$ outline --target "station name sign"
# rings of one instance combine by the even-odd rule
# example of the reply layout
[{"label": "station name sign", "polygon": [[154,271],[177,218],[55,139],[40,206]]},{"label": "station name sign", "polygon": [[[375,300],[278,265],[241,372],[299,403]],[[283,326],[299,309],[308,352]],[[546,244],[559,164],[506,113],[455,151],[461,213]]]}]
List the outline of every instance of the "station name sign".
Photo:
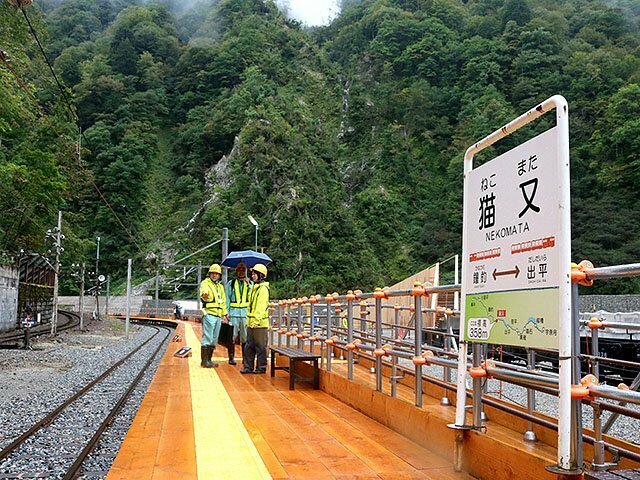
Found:
[{"label": "station name sign", "polygon": [[566,269],[561,253],[561,242],[570,242],[570,238],[562,238],[562,191],[570,186],[561,184],[561,165],[558,149],[558,127],[555,127],[468,172],[465,178],[465,249],[463,253],[464,337],[467,341],[553,349],[558,349],[560,286],[563,282]]}]

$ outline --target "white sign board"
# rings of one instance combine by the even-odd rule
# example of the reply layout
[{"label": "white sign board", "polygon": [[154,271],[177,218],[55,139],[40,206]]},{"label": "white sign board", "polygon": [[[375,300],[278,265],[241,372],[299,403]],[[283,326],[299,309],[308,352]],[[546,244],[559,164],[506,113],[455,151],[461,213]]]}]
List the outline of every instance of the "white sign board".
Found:
[{"label": "white sign board", "polygon": [[561,185],[561,169],[566,168],[559,159],[557,126],[470,171],[465,178],[465,219],[466,249],[463,253],[463,298],[465,309],[463,324],[465,341],[557,349],[559,334],[560,285],[566,283],[567,259],[562,258],[561,242],[570,242],[570,238],[563,238],[561,200],[564,189],[569,189],[569,185]]}]

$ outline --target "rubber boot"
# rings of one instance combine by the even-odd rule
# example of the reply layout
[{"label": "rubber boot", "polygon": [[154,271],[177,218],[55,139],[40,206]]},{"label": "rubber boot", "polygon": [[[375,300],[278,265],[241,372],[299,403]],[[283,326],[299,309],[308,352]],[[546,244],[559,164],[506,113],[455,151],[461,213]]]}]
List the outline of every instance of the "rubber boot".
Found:
[{"label": "rubber boot", "polygon": [[212,356],[214,347],[212,346],[203,346],[201,351],[201,355],[203,355],[203,360],[201,364],[202,367],[207,368],[211,368],[216,367],[219,365],[218,364],[211,361]]},{"label": "rubber boot", "polygon": [[208,346],[201,345],[201,367],[205,368],[206,366],[207,357],[208,351]]},{"label": "rubber boot", "polygon": [[213,367],[217,367],[220,365],[217,363],[212,361],[212,357],[215,349],[215,346],[209,346],[208,355],[208,360],[209,368]]}]

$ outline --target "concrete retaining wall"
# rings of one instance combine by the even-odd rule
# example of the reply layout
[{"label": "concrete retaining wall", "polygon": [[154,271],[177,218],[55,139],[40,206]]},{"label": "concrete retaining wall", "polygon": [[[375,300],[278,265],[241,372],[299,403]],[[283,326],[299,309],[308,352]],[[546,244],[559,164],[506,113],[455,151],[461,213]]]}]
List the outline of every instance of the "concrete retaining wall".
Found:
[{"label": "concrete retaining wall", "polygon": [[18,270],[13,267],[0,266],[0,331],[5,331],[12,330],[16,327],[18,303]]},{"label": "concrete retaining wall", "polygon": [[[125,314],[126,310],[126,296],[109,296],[109,314]],[[78,312],[80,300],[79,296],[59,296],[59,309],[64,310],[68,310]],[[131,295],[131,315],[139,315],[143,302],[148,301],[154,297],[147,295]],[[84,296],[84,312],[89,313],[94,312],[96,305],[95,296]],[[106,297],[100,295],[99,300],[100,311],[103,316],[105,313]]]},{"label": "concrete retaining wall", "polygon": [[640,295],[583,295],[579,297],[580,303],[580,312],[594,312],[600,310],[614,313],[617,312],[640,312]]}]

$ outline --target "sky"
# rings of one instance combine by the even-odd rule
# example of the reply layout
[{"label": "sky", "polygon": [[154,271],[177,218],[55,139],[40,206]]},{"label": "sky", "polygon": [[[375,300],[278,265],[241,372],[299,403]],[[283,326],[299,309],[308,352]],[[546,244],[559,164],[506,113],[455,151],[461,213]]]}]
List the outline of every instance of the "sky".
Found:
[{"label": "sky", "polygon": [[338,0],[279,0],[277,3],[282,7],[288,8],[288,15],[292,18],[300,21],[307,26],[327,25],[339,12]]}]

